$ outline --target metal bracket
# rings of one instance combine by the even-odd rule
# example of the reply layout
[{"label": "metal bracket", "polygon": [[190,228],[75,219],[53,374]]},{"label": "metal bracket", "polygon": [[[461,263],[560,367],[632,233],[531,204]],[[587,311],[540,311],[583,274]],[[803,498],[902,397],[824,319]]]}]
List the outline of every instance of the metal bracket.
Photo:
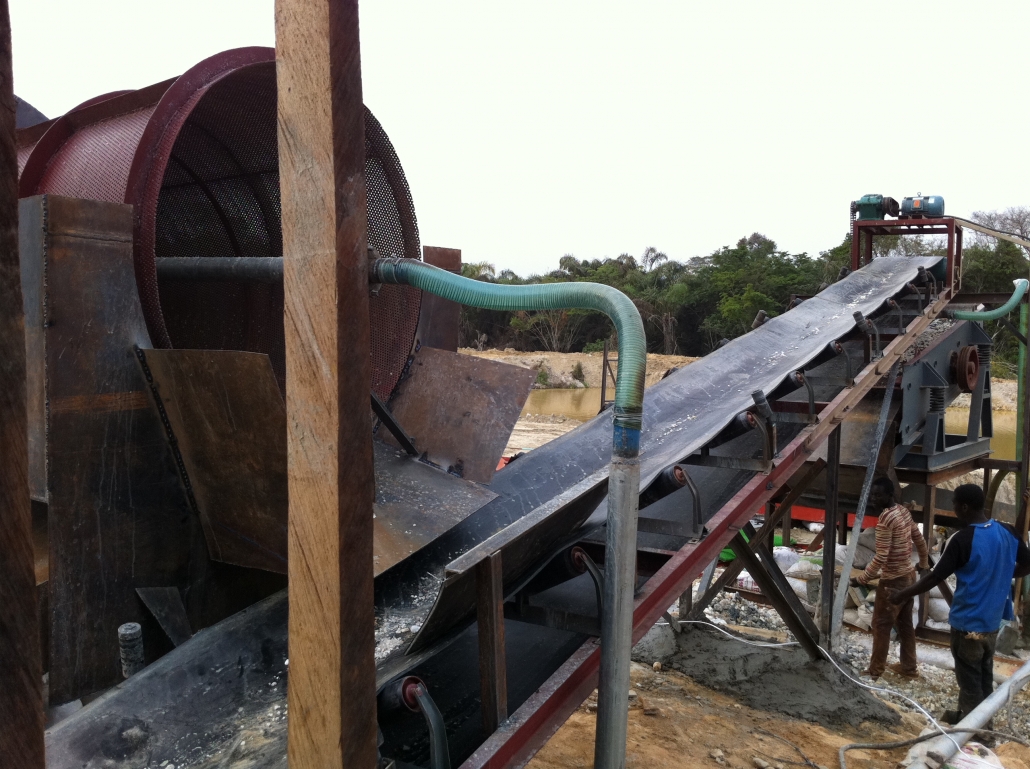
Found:
[{"label": "metal bracket", "polygon": [[806,388],[808,396],[808,404],[809,408],[807,422],[813,422],[817,421],[817,417],[815,405],[815,395],[813,386],[802,370],[797,370],[792,374],[791,379],[795,384],[802,385]]},{"label": "metal bracket", "polygon": [[923,314],[924,306],[923,296],[918,287],[913,283],[909,283],[906,287],[915,295],[919,314]]},{"label": "metal bracket", "polygon": [[879,330],[875,323],[870,319],[866,318],[861,311],[855,311],[853,315],[857,325],[858,329],[868,336],[875,338],[874,358],[878,358],[882,357],[882,350]]},{"label": "metal bracket", "polygon": [[1025,347],[1027,343],[1026,337],[1005,317],[998,319],[1002,325]]},{"label": "metal bracket", "polygon": [[409,455],[418,456],[419,453],[412,439],[394,417],[392,413],[373,390],[371,393],[371,405],[374,412],[380,420],[387,428]]},{"label": "metal bracket", "polygon": [[589,574],[594,585],[597,610],[598,623],[602,615],[603,599],[602,599],[604,575],[601,569],[583,548],[577,546],[572,549],[570,554],[573,565]]},{"label": "metal bracket", "polygon": [[854,374],[852,367],[850,356],[845,347],[839,341],[835,341],[830,344],[830,348],[835,354],[844,356],[845,364],[845,386],[850,387],[854,385]]},{"label": "metal bracket", "polygon": [[901,309],[898,303],[893,299],[889,299],[887,303],[890,307],[896,311],[898,322],[898,335],[903,334],[905,328]]}]

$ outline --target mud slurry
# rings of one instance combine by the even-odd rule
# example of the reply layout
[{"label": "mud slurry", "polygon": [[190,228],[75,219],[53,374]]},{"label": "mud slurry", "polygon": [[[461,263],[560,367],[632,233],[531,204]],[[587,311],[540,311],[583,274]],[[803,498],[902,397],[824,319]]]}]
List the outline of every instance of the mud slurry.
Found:
[{"label": "mud slurry", "polygon": [[706,628],[694,626],[676,636],[676,651],[661,662],[663,666],[682,672],[703,686],[729,694],[747,706],[829,726],[857,726],[866,720],[888,725],[896,725],[901,721],[898,713],[839,672],[826,660],[811,661],[806,653],[798,647],[762,648],[739,643]]}]

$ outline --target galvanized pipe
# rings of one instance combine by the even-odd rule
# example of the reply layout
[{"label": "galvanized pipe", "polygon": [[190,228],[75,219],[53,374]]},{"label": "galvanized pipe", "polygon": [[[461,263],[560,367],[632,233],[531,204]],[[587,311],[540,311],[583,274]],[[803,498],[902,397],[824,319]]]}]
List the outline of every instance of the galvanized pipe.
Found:
[{"label": "galvanized pipe", "polygon": [[983,728],[1004,705],[1030,681],[1030,662],[1026,662],[965,718],[952,730],[969,729],[967,733],[943,735],[922,745],[918,751],[919,756],[909,765],[909,769],[937,769],[956,753],[961,745],[965,744],[978,730]]},{"label": "galvanized pipe", "polygon": [[638,457],[622,457],[615,455],[612,460],[609,477],[606,549],[612,560],[606,559],[601,626],[601,655],[598,690],[598,706],[595,739],[595,769],[622,769],[625,765],[632,638],[633,599],[636,576],[636,547],[640,470]]}]

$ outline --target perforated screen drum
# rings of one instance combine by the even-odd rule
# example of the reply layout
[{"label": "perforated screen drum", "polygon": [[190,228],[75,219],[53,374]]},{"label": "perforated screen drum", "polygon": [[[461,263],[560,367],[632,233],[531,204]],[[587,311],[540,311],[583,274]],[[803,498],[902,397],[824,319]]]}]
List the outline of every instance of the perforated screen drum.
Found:
[{"label": "perforated screen drum", "polygon": [[[159,195],[155,219],[154,250],[155,257],[282,257],[276,116],[276,86],[273,62],[242,68],[210,87],[186,119],[172,148]],[[282,285],[239,281],[184,281],[159,279],[160,306],[171,344],[179,348],[234,349],[268,354],[280,385],[284,388],[285,368]],[[410,193],[394,150],[378,122],[366,108],[366,130],[369,242],[378,252],[418,258],[420,249]],[[420,310],[420,292],[409,288],[390,286],[371,299],[373,389],[384,399],[390,398],[410,355]]]},{"label": "perforated screen drum", "polygon": [[[268,354],[281,389],[286,384],[282,284],[240,280],[190,280],[158,278],[155,260],[164,257],[282,257],[282,244],[277,141],[275,53],[270,49],[249,48],[225,52],[205,60],[173,82],[93,100],[58,120],[40,137],[26,135],[22,195],[50,193],[131,203],[136,208],[135,251],[137,286],[153,344],[159,347],[245,350]],[[369,243],[379,254],[421,258],[419,236],[410,192],[394,149],[376,118],[365,109]],[[421,304],[421,292],[408,287],[386,286],[370,300],[373,390],[384,400],[391,396],[412,352]]]}]

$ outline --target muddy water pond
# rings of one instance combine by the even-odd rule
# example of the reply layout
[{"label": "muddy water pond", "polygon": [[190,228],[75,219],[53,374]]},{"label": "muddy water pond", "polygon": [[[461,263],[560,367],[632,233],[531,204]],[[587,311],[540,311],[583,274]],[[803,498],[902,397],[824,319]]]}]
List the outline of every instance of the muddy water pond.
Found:
[{"label": "muddy water pond", "polygon": [[[601,393],[600,388],[584,388],[580,389],[544,389],[531,391],[522,413],[524,415],[549,415],[562,416],[579,421],[587,421],[598,414]],[[992,446],[995,458],[1008,459],[1015,459],[1016,413],[1011,411],[997,411],[993,412],[994,434]],[[949,408],[946,414],[946,425],[949,432],[956,433],[964,433],[968,419],[969,410],[964,408]]]},{"label": "muddy water pond", "polygon": [[[999,459],[1015,459],[1016,431],[1016,411],[996,411],[992,412],[994,432],[991,444],[993,452],[992,456]],[[968,422],[969,410],[965,408],[949,408],[946,412],[945,422],[948,433],[965,433]]]},{"label": "muddy water pond", "polygon": [[601,388],[580,388],[578,389],[546,389],[532,390],[522,411],[522,415],[549,415],[562,416],[579,421],[587,421],[598,414],[601,400]]}]

